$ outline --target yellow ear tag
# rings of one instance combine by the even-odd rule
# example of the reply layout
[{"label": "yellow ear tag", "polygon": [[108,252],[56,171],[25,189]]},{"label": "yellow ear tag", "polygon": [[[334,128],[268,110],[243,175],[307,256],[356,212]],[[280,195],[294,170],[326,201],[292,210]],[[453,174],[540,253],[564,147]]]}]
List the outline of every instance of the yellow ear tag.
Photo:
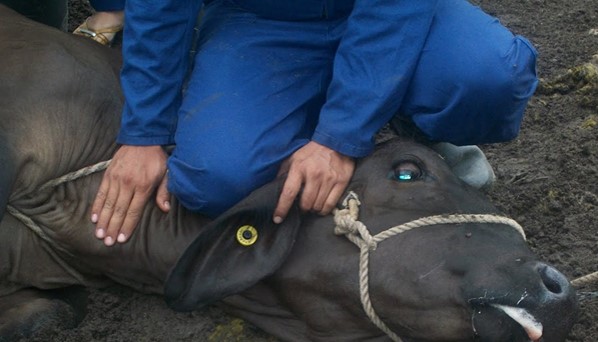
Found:
[{"label": "yellow ear tag", "polygon": [[237,231],[236,236],[237,240],[240,244],[244,246],[248,246],[253,245],[256,241],[258,237],[258,233],[255,227],[254,227],[250,225],[245,225],[240,227]]}]

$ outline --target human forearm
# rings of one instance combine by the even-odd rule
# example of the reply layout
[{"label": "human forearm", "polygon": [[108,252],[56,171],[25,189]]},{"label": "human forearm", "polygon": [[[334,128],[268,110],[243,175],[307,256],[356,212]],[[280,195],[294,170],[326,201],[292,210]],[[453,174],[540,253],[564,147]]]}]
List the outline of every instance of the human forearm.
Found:
[{"label": "human forearm", "polygon": [[372,137],[397,112],[404,97],[434,17],[437,1],[427,0],[420,1],[358,0],[348,21],[347,28],[338,48],[334,63],[333,78],[328,89],[327,100],[321,111],[319,122],[313,140],[351,157],[361,157],[370,153],[373,147]]},{"label": "human forearm", "polygon": [[127,25],[124,32],[123,47],[123,64],[121,80],[125,101],[121,129],[118,139],[119,143],[139,145],[162,145],[172,143],[173,136],[177,121],[177,114],[181,99],[183,81],[188,70],[190,49],[201,1],[147,1],[131,0],[126,3],[126,17]]}]

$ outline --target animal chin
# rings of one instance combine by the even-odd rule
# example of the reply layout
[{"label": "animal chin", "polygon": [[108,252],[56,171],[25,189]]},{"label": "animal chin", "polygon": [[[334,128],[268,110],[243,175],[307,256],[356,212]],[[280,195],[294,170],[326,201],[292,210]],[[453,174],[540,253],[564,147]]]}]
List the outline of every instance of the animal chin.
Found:
[{"label": "animal chin", "polygon": [[526,310],[522,308],[515,307],[497,304],[491,304],[491,306],[501,311],[510,317],[516,322],[524,329],[531,341],[535,342],[540,340],[542,336],[543,332],[543,327],[541,323],[531,314]]},{"label": "animal chin", "polygon": [[508,341],[525,342],[538,342],[545,339],[544,332],[544,328],[540,320],[533,315],[526,309],[516,306],[512,306],[505,303],[494,303],[483,300],[473,304],[472,328],[476,337],[481,341],[496,342]]}]

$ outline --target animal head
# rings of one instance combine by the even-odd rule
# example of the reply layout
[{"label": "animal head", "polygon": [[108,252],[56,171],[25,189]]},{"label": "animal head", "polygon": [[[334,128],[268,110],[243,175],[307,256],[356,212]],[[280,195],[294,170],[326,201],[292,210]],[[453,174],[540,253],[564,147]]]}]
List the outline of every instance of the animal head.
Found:
[{"label": "animal head", "polygon": [[[246,308],[237,312],[267,312],[258,306],[276,306],[301,324],[300,332],[290,331],[288,322],[282,323],[279,317],[252,314],[247,316],[253,323],[284,339],[305,338],[315,340],[359,340],[381,338],[386,334],[372,322],[366,305],[362,304],[364,282],[367,288],[372,310],[388,330],[410,341],[451,341],[480,339],[484,341],[526,341],[530,340],[563,341],[576,318],[577,308],[574,291],[565,277],[551,266],[538,260],[528,247],[516,223],[498,216],[498,210],[480,193],[460,181],[437,153],[423,145],[408,141],[395,140],[378,147],[375,153],[359,162],[349,189],[357,194],[361,203],[357,219],[369,235],[380,238],[392,228],[425,217],[467,214],[488,214],[498,218],[497,222],[425,223],[377,241],[367,252],[367,282],[363,281],[363,251],[347,238],[334,234],[334,218],[299,213],[296,209],[283,226],[268,224],[280,185],[271,185],[259,190],[218,220],[218,231],[234,230],[248,220],[249,214],[256,203],[267,198],[269,207],[263,210],[262,230],[269,241],[263,250],[256,244],[249,258],[235,251],[246,247],[227,244],[215,254],[235,256],[233,260],[217,266],[220,279],[234,280],[242,273],[269,275],[259,287],[264,303],[252,295],[254,308]],[[211,261],[202,257],[190,263],[184,255],[172,273],[166,289],[176,278],[187,290],[166,292],[173,307],[191,309],[243,290],[251,294],[251,285],[262,279],[257,275],[241,286],[234,286],[226,293],[213,293],[211,274],[196,276],[189,282],[189,276]],[[219,240],[197,237],[202,248],[190,247],[185,254],[202,255],[204,249],[218,249]],[[206,291],[202,300],[183,298],[194,290]],[[279,241],[286,241],[278,247],[285,252],[269,255],[266,251]],[[233,298],[228,304],[244,305]],[[268,234],[285,237],[272,240]],[[268,262],[257,262],[263,257]]]}]

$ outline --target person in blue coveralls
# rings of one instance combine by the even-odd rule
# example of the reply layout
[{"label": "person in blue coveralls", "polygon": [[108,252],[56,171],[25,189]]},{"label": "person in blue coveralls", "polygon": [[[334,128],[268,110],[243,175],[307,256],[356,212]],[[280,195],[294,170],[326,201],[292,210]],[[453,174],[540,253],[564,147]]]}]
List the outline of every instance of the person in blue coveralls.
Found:
[{"label": "person in blue coveralls", "polygon": [[[187,209],[215,217],[259,187],[284,173],[286,179],[272,219],[276,224],[283,220],[296,198],[303,210],[327,215],[341,197],[353,173],[355,160],[372,153],[375,133],[394,117],[412,122],[430,140],[460,145],[493,143],[511,140],[518,134],[524,110],[537,85],[535,69],[536,51],[527,39],[513,34],[492,17],[465,0],[205,0],[126,0],[121,81],[125,99],[121,128],[117,141],[120,145],[104,177],[91,210],[91,219],[96,225],[95,235],[108,246],[128,241],[144,206],[155,191],[158,207],[168,212],[171,193]],[[198,36],[194,32],[202,4],[203,9]],[[175,145],[171,155],[164,152],[165,145]]]}]

